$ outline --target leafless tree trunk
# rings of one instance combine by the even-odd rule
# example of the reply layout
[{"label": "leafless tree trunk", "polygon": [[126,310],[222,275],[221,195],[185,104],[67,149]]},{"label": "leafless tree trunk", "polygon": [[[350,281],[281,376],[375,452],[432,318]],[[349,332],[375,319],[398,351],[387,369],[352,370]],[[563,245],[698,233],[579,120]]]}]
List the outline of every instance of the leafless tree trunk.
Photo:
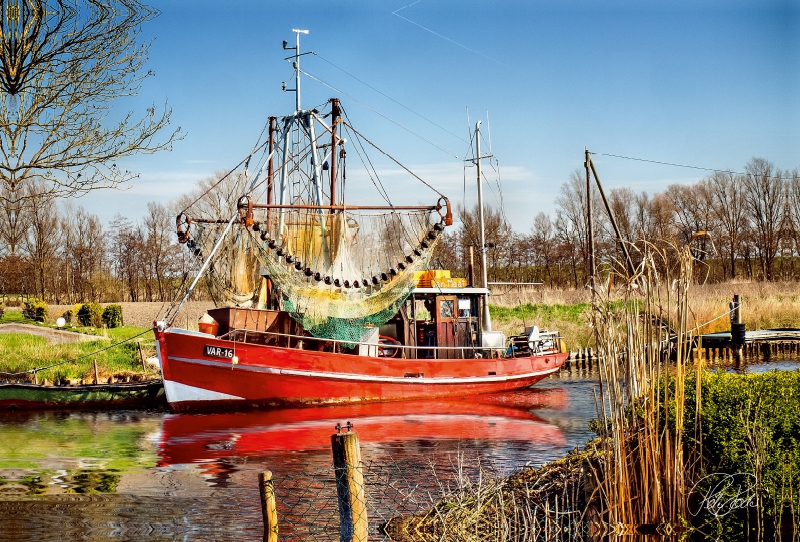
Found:
[{"label": "leafless tree trunk", "polygon": [[765,280],[773,280],[773,264],[779,248],[784,207],[786,199],[786,188],[782,172],[774,167],[773,164],[761,158],[753,158],[746,164],[746,174],[743,178],[745,189],[745,200],[748,218],[753,225],[756,242],[756,247],[763,275]]}]

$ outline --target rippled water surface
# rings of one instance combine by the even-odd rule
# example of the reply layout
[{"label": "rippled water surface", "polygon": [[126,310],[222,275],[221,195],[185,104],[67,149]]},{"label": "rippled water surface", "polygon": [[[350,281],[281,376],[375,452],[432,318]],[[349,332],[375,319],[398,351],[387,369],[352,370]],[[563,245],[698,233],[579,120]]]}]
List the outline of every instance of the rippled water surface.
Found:
[{"label": "rippled water surface", "polygon": [[[289,536],[295,528],[298,538],[335,539],[335,488],[331,466],[330,438],[337,423],[352,422],[359,435],[367,474],[367,493],[375,523],[398,512],[410,512],[424,506],[459,475],[478,476],[478,467],[498,474],[556,459],[573,447],[583,445],[591,435],[586,426],[594,414],[595,375],[574,370],[556,375],[523,392],[454,402],[434,401],[217,414],[173,414],[166,411],[132,411],[3,413],[0,422],[0,540],[262,540],[263,531],[256,475],[267,468],[274,473],[282,533]],[[780,369],[798,368],[797,364],[786,362]],[[751,365],[750,370],[779,367]]]}]

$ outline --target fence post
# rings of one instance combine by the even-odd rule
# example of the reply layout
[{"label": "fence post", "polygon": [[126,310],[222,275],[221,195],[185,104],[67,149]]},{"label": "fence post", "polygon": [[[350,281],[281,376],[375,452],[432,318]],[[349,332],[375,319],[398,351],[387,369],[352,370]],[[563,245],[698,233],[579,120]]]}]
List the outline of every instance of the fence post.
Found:
[{"label": "fence post", "polygon": [[264,526],[264,534],[263,538],[264,542],[278,542],[278,526],[275,494],[271,471],[267,471],[259,472],[259,487],[261,499],[262,511]]},{"label": "fence post", "polygon": [[340,542],[366,542],[368,538],[368,523],[360,447],[357,433],[351,431],[353,425],[348,422],[346,426],[347,432],[340,432],[343,428],[340,423],[336,425],[337,432],[331,436],[331,443],[336,481],[340,522]]}]

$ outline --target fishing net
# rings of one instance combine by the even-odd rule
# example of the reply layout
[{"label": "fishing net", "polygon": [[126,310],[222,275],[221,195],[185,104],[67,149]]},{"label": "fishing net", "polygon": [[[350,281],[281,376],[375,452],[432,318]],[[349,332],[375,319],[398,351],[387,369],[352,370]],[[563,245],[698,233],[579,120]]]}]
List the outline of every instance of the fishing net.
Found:
[{"label": "fishing net", "polygon": [[[401,209],[393,205],[378,175],[381,164],[366,155],[365,146],[372,144],[342,120],[333,99],[329,115],[318,114],[316,109],[285,117],[271,128],[270,134],[277,134],[273,145],[261,146],[259,159],[253,153],[237,170],[209,181],[178,218],[178,236],[200,261],[209,258],[205,275],[207,288],[217,305],[266,308],[265,299],[278,299],[281,307],[314,336],[354,343],[362,341],[367,330],[392,319],[415,285],[415,272],[426,268],[445,220],[440,199],[436,207],[408,206]],[[357,154],[366,172],[359,178],[372,184],[384,202],[381,213],[342,205],[347,177],[345,143]],[[269,277],[273,285],[272,296],[261,296],[262,274]],[[400,164],[381,150],[381,156],[394,165]],[[332,122],[343,137],[325,122],[327,118],[339,119]],[[362,186],[355,185],[357,197],[364,199]],[[394,173],[414,175],[403,166]],[[268,207],[256,205],[266,200]]]},{"label": "fishing net", "polygon": [[[238,221],[231,229],[227,227],[231,216],[236,212],[236,201],[250,186],[244,170],[233,172],[222,179],[210,178],[201,183],[200,189],[206,191],[192,206],[192,219],[182,215],[187,222],[178,225],[190,231],[187,246],[199,266],[213,252],[204,276],[207,292],[217,306],[252,307],[255,293],[260,284],[262,267],[254,241]],[[215,253],[212,249],[219,241],[219,245]],[[213,185],[214,191],[206,189]]]},{"label": "fishing net", "polygon": [[430,211],[376,215],[348,211],[332,213],[315,210],[291,210],[278,213],[260,225],[259,252],[265,270],[281,294],[285,309],[312,335],[354,343],[361,340],[368,328],[379,326],[395,315],[415,285],[415,272],[426,268],[442,226],[437,223],[438,215]]}]

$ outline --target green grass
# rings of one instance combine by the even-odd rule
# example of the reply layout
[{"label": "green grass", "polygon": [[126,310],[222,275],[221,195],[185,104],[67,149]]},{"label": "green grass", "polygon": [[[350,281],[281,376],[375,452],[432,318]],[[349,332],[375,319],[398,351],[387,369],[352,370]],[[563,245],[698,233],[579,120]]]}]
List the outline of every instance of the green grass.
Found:
[{"label": "green grass", "polygon": [[536,325],[541,329],[558,330],[565,341],[568,349],[575,350],[588,347],[592,338],[592,331],[588,324],[588,313],[591,307],[590,303],[579,303],[571,305],[553,304],[537,304],[528,303],[511,307],[490,305],[490,313],[494,323],[494,327],[509,336],[518,334],[524,331],[524,327]]},{"label": "green grass", "polygon": [[[37,372],[39,383],[46,379],[52,382],[65,379],[79,379],[94,380],[94,370],[93,361],[97,361],[100,380],[106,380],[112,376],[124,376],[144,373],[137,344],[141,339],[144,356],[148,357],[154,354],[154,337],[151,330],[132,326],[125,326],[109,329],[77,326],[64,328],[68,331],[93,335],[97,335],[97,340],[64,344],[48,343],[44,338],[29,334],[20,333],[0,334],[0,372],[16,373],[44,367],[58,363],[59,366]],[[0,322],[33,323],[16,311],[7,311]],[[0,381],[7,380],[32,379],[32,376],[12,376],[0,374]],[[129,342],[114,346],[115,344],[140,334],[142,335]],[[54,325],[36,324],[41,327],[56,328]]]},{"label": "green grass", "polygon": [[561,320],[565,320],[577,323],[582,322],[585,314],[590,308],[592,304],[586,303],[580,303],[573,305],[560,305],[538,304],[526,303],[526,304],[510,307],[490,305],[490,311],[493,317],[505,322],[514,318],[549,321]]}]

